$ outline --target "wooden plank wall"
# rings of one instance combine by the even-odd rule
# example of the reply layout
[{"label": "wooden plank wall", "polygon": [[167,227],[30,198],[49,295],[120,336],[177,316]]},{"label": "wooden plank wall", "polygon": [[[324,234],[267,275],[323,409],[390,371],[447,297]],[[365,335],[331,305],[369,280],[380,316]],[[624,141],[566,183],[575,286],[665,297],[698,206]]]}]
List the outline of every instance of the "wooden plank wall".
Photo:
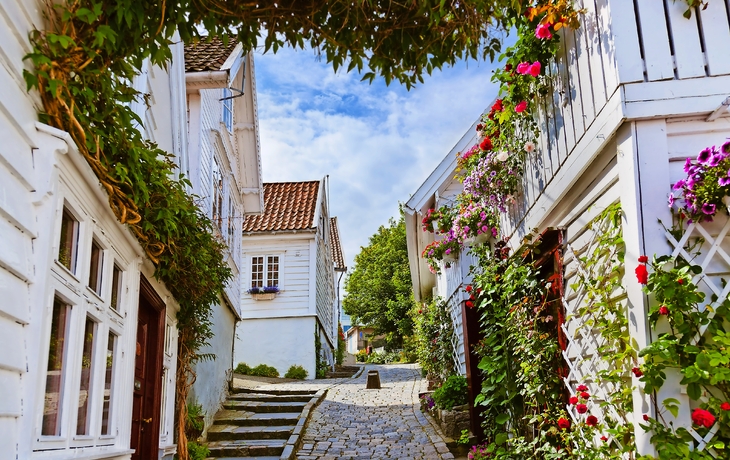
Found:
[{"label": "wooden plank wall", "polygon": [[[562,49],[554,62],[546,67],[551,80],[549,95],[540,102],[537,115],[540,137],[536,141],[539,150],[529,160],[524,174],[523,191],[503,223],[505,234],[524,233],[531,229],[522,228],[524,218],[565,164],[567,159],[622,84],[704,78],[730,74],[730,0],[709,1],[707,10],[693,10],[690,20],[684,17],[686,3],[670,0],[577,0],[583,11],[579,30],[561,30]],[[559,194],[571,184],[555,184],[550,194]]]}]

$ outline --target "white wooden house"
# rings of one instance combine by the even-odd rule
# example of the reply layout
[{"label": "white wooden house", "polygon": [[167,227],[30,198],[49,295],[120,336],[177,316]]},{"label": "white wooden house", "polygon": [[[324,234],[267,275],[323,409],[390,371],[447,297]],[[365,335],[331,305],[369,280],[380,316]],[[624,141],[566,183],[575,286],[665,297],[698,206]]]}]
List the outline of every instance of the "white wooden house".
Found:
[{"label": "white wooden house", "polygon": [[[155,281],[153,265],[129,230],[117,221],[95,175],[67,133],[38,122],[37,112],[42,108],[38,94],[27,92],[22,73],[30,64],[22,58],[32,50],[27,38],[33,28],[44,29],[42,2],[9,0],[0,3],[0,239],[0,377],[0,459],[130,459],[171,458],[175,451],[173,429],[177,338],[176,321],[177,305],[165,286]],[[181,43],[173,46],[173,60],[166,69],[148,66],[134,82],[136,88],[149,95],[149,104],[136,103],[133,107],[143,121],[143,134],[179,159],[184,157],[185,143],[184,72]]]},{"label": "white wooden house", "polygon": [[[525,172],[522,197],[503,219],[502,228],[514,249],[531,230],[562,229],[564,284],[563,303],[568,319],[563,326],[568,342],[563,355],[570,369],[565,382],[570,390],[596,369],[595,335],[574,333],[583,318],[571,315],[585,299],[584,292],[570,290],[580,266],[575,256],[590,247],[596,239],[587,224],[611,203],[620,203],[625,214],[623,229],[627,252],[625,271],[630,334],[641,348],[651,341],[653,333],[647,323],[648,300],[633,275],[640,254],[667,254],[678,251],[667,237],[658,219],[669,225],[672,221],[667,201],[671,185],[683,176],[682,164],[707,146],[720,145],[730,136],[730,115],[727,110],[730,100],[730,3],[719,0],[708,0],[706,9],[692,9],[691,20],[683,17],[687,3],[656,0],[599,0],[576,2],[585,9],[579,30],[561,30],[562,48],[556,61],[547,68],[555,83],[549,100],[543,101],[539,117],[540,143]],[[713,225],[694,225],[687,228],[697,236],[704,232],[708,250],[699,258],[708,277],[704,278],[703,287],[726,296],[716,276],[730,272],[730,242],[725,236],[728,229],[727,218],[720,216]],[[651,437],[639,425],[642,413],[655,417],[657,408],[641,390],[639,382],[633,378],[635,431],[639,453],[652,453]],[[681,386],[670,378],[659,400],[671,396],[682,402],[675,424],[694,432],[689,415],[696,402],[690,402]],[[416,205],[424,201],[414,195],[412,225],[420,224],[421,211]],[[705,449],[713,434],[704,439],[698,436],[694,447]],[[600,396],[611,389],[596,387],[590,392]],[[414,274],[414,284],[424,286],[419,274]],[[435,186],[428,186],[425,195],[434,194]]]},{"label": "white wooden house", "polygon": [[202,199],[202,205],[217,228],[218,236],[228,245],[227,260],[234,277],[226,286],[224,296],[218,304],[213,305],[212,322],[213,337],[201,353],[213,353],[216,359],[199,362],[196,367],[197,378],[190,395],[190,401],[202,405],[208,427],[226,396],[233,365],[233,345],[236,323],[241,318],[242,254],[242,225],[246,215],[259,214],[263,208],[263,197],[253,55],[242,53],[242,46],[232,38],[227,44],[216,38],[185,45],[185,77],[187,94],[188,132],[188,155],[181,168],[190,179],[193,193]]},{"label": "white wooden house", "polygon": [[[243,280],[242,321],[238,324],[234,352],[236,363],[243,362],[252,367],[261,364],[273,365],[282,376],[293,365],[301,365],[307,370],[308,378],[316,378],[316,337],[320,343],[320,359],[332,366],[337,345],[337,316],[336,275],[332,244],[338,244],[340,237],[332,238],[332,232],[337,232],[329,215],[329,203],[327,193],[327,178],[317,181],[270,183],[264,183],[265,209],[263,215],[246,218],[243,229]],[[270,292],[255,293],[251,289]]]}]

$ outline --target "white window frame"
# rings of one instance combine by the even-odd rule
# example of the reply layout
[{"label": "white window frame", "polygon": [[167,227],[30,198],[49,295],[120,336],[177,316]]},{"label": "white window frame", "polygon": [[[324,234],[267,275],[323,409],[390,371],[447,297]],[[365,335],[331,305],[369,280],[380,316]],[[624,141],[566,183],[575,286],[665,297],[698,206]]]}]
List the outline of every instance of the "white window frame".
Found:
[{"label": "white window frame", "polygon": [[278,257],[278,269],[277,273],[278,277],[278,281],[277,286],[281,292],[284,288],[283,283],[283,271],[284,253],[261,253],[259,254],[251,254],[248,258],[248,269],[247,290],[253,287],[253,264],[254,258],[263,257],[263,272],[264,276],[262,282],[262,287],[267,287],[269,279],[268,261],[270,257]]},{"label": "white window frame", "polygon": [[234,109],[233,104],[232,93],[229,88],[223,88],[223,96],[221,107],[221,121],[229,132],[233,132],[233,111]]},{"label": "white window frame", "polygon": [[226,185],[222,170],[221,169],[219,160],[213,155],[211,167],[211,219],[214,225],[223,236],[223,228],[226,228],[223,224],[223,214],[226,201]]},{"label": "white window frame", "polygon": [[[116,414],[120,413],[123,395],[118,381],[124,364],[122,349],[130,328],[125,319],[132,277],[128,275],[131,266],[115,250],[103,231],[84,211],[79,202],[73,199],[62,179],[59,184],[60,189],[53,235],[52,256],[54,262],[49,265],[47,293],[45,297],[46,313],[42,330],[38,371],[42,378],[37,379],[35,392],[38,403],[35,409],[33,451],[39,453],[51,450],[60,451],[78,448],[89,449],[121,443],[119,420]],[[63,387],[60,403],[60,436],[45,436],[41,434],[46,390],[46,380],[53,305],[56,298],[69,305],[62,381]],[[89,381],[88,435],[76,435],[78,415],[85,325],[87,318],[95,322],[94,340],[91,352],[91,373]],[[75,272],[71,271],[57,260],[59,252],[61,223],[64,207],[79,221]],[[117,335],[112,367],[112,378],[109,422],[111,426],[109,435],[101,435],[101,427],[108,341],[109,332]],[[101,286],[98,293],[89,287],[90,264],[92,240],[101,248],[102,265],[99,269]],[[121,270],[117,311],[111,307],[112,278],[115,265]]]}]

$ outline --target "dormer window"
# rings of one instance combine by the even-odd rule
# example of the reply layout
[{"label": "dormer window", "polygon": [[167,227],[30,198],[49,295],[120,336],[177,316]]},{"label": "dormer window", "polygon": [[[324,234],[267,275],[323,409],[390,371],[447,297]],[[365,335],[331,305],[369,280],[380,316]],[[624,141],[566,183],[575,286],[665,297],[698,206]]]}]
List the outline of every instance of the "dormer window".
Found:
[{"label": "dormer window", "polygon": [[227,88],[223,88],[222,111],[222,121],[230,133],[232,131],[233,121],[233,102],[231,90]]}]

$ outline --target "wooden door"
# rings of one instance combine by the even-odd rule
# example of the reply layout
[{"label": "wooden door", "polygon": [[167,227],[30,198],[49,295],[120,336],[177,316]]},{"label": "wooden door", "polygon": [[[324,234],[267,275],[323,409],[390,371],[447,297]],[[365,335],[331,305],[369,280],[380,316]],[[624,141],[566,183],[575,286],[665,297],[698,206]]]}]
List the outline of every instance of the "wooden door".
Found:
[{"label": "wooden door", "polygon": [[164,333],[164,304],[144,277],[141,282],[137,331],[131,436],[130,447],[136,451],[132,456],[132,460],[141,460],[156,459],[158,455],[160,424],[162,372],[162,360]]}]

